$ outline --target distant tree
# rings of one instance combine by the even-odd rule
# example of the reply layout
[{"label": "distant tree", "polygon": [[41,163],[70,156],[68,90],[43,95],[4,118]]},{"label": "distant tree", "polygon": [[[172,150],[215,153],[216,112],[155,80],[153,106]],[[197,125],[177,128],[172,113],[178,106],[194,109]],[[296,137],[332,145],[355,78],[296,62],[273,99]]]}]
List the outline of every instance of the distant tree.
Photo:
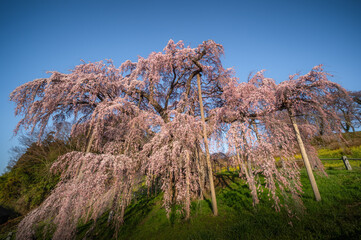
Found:
[{"label": "distant tree", "polygon": [[0,178],[0,205],[7,206],[22,214],[25,214],[39,205],[50,193],[55,186],[58,180],[56,175],[51,174],[49,170],[58,157],[66,153],[74,150],[70,142],[54,138],[54,133],[50,132],[43,137],[40,144],[36,144],[36,138],[26,135],[21,135],[20,140],[20,145],[15,149],[16,155],[9,164],[7,171]]},{"label": "distant tree", "polygon": [[357,123],[356,124],[355,123],[356,127],[360,127],[361,123],[361,91],[350,91],[349,94],[353,101],[354,102],[353,107],[353,115]]},{"label": "distant tree", "polygon": [[341,120],[341,124],[343,131],[348,133],[351,129],[354,133],[356,128],[360,127],[361,121],[361,91],[350,91],[348,92],[349,96],[345,96],[341,94],[340,93],[338,98],[335,98],[335,106],[339,113]]}]

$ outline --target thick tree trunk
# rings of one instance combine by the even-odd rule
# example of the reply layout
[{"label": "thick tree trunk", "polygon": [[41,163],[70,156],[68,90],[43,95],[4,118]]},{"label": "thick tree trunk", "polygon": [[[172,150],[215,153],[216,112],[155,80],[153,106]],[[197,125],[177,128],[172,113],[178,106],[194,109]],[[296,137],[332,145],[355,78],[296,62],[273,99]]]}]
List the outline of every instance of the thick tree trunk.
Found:
[{"label": "thick tree trunk", "polygon": [[297,141],[301,151],[301,153],[304,163],[314,194],[316,201],[320,201],[322,199],[321,198],[312,170],[303,142],[303,141],[300,134],[298,126],[296,122],[296,120],[291,110],[289,109],[288,111],[291,122],[293,126],[294,131],[296,136]]},{"label": "thick tree trunk", "polygon": [[205,147],[206,155],[207,168],[208,172],[210,188],[211,192],[212,203],[213,213],[216,217],[218,215],[218,211],[216,197],[214,184],[212,168],[210,158],[210,154],[208,144],[208,140],[206,126],[204,112],[202,96],[200,74],[197,74],[197,82],[198,86],[199,100],[201,115],[201,117],[203,125],[203,135]]}]

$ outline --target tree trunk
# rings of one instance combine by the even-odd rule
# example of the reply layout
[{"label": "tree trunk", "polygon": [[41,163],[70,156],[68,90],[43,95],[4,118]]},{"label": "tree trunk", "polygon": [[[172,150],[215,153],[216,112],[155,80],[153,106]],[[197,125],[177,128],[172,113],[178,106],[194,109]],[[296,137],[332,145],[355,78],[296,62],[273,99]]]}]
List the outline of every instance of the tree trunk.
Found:
[{"label": "tree trunk", "polygon": [[203,135],[205,147],[206,155],[207,168],[208,172],[210,186],[212,202],[213,213],[216,217],[218,215],[218,211],[216,197],[214,184],[212,168],[210,160],[210,154],[208,144],[208,140],[206,126],[204,113],[202,95],[200,74],[197,74],[197,82],[198,86],[199,100],[201,115],[201,117],[203,125]]},{"label": "tree trunk", "polygon": [[320,201],[322,199],[321,198],[312,170],[303,142],[303,141],[300,134],[298,126],[296,122],[296,120],[291,110],[289,108],[288,111],[289,115],[296,137],[297,141],[301,151],[301,153],[304,163],[314,194],[316,201]]}]

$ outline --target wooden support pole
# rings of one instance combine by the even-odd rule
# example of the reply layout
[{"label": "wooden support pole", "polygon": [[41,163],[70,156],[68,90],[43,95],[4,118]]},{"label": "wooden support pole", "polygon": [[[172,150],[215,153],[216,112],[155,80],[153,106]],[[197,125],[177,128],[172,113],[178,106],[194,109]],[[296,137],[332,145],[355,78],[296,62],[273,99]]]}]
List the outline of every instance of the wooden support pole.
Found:
[{"label": "wooden support pole", "polygon": [[190,217],[190,204],[191,206],[190,199],[190,157],[188,152],[186,152],[186,167],[185,165],[186,171],[186,217],[184,217],[188,220]]},{"label": "wooden support pole", "polygon": [[352,168],[346,156],[342,156],[342,159],[344,163],[346,170],[352,170]]},{"label": "wooden support pole", "polygon": [[206,155],[207,170],[208,170],[209,181],[211,193],[211,197],[213,214],[216,216],[218,215],[218,211],[216,197],[214,183],[212,168],[210,158],[210,154],[208,144],[207,130],[206,127],[204,112],[202,96],[200,74],[197,74],[197,82],[198,86],[199,100],[201,116],[203,128],[203,135],[205,147]]},{"label": "wooden support pole", "polygon": [[310,163],[302,140],[296,120],[291,110],[289,108],[288,110],[289,115],[296,137],[297,141],[301,151],[301,153],[308,176],[313,190],[316,201],[320,201],[321,199],[317,184],[314,177]]}]

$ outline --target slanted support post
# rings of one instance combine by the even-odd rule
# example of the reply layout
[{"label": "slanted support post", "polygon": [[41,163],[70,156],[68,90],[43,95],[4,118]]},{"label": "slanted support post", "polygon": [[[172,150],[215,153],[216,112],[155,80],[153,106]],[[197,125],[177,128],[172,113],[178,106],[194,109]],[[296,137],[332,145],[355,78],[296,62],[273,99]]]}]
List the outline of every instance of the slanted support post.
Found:
[{"label": "slanted support post", "polygon": [[352,170],[352,168],[346,156],[342,156],[342,159],[345,166],[346,170]]},{"label": "slanted support post", "polygon": [[292,109],[288,109],[289,116],[296,136],[296,139],[300,148],[301,154],[309,179],[316,201],[321,201],[321,197],[319,192],[318,187],[313,174],[311,166],[309,161],[308,156],[306,152],[300,132],[293,113],[291,110]]}]

